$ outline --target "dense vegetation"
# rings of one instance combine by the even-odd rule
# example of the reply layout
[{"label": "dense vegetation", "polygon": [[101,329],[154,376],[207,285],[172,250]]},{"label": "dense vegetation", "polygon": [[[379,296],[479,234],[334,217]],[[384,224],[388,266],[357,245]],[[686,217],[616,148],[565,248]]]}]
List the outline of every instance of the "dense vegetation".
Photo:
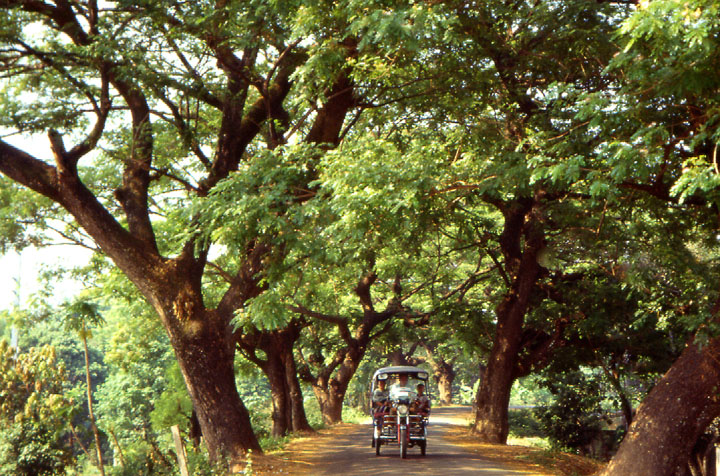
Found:
[{"label": "dense vegetation", "polygon": [[[712,0],[430,1],[140,1],[0,0],[0,234],[3,251],[66,241],[93,251],[90,262],[46,276],[50,279],[70,274],[85,283],[85,291],[64,301],[51,298],[50,288],[28,303],[7,307],[0,328],[5,337],[20,329],[18,350],[3,342],[0,381],[0,468],[20,474],[55,474],[94,466],[103,474],[175,474],[170,426],[180,426],[196,475],[216,464],[242,464],[244,455],[290,433],[342,421],[344,408],[366,405],[366,382],[375,365],[412,362],[433,371],[439,400],[461,399],[476,406],[474,433],[484,441],[504,444],[510,436],[509,402],[540,404],[532,419],[555,446],[611,459],[605,474],[667,474],[704,465],[713,422],[720,414],[718,253],[720,105],[720,7]],[[602,423],[617,412],[615,424]]]}]

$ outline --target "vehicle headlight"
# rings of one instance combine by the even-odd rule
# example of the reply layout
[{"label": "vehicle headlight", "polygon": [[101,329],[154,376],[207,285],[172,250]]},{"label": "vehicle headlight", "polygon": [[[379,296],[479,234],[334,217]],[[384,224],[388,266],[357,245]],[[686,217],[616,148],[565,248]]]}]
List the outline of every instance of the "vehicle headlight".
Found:
[{"label": "vehicle headlight", "polygon": [[408,414],[408,406],[404,404],[402,404],[397,407],[398,414],[403,416]]}]

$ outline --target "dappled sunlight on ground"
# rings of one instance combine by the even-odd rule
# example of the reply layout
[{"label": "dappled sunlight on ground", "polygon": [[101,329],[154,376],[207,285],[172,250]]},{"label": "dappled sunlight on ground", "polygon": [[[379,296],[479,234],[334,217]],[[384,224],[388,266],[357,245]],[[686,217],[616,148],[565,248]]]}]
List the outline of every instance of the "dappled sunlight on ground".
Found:
[{"label": "dappled sunlight on ground", "polygon": [[281,474],[298,475],[357,475],[372,474],[376,476],[397,475],[400,467],[403,476],[437,474],[454,475],[511,476],[590,475],[602,468],[598,463],[576,456],[550,452],[544,449],[524,446],[509,446],[481,444],[468,432],[469,414],[467,407],[437,409],[433,411],[429,431],[427,456],[423,457],[417,448],[410,448],[406,459],[400,459],[397,446],[382,446],[380,456],[376,456],[371,446],[371,432],[369,424],[341,424],[320,430],[316,435],[296,437],[282,450],[253,458],[253,471],[260,476]]},{"label": "dappled sunlight on ground", "polygon": [[604,465],[593,460],[574,455],[552,451],[540,447],[513,445],[497,445],[480,443],[466,428],[457,426],[450,429],[445,436],[449,441],[469,451],[479,454],[487,460],[501,464],[506,467],[534,471],[532,474],[539,476],[575,475],[580,476],[587,476],[597,473]]}]

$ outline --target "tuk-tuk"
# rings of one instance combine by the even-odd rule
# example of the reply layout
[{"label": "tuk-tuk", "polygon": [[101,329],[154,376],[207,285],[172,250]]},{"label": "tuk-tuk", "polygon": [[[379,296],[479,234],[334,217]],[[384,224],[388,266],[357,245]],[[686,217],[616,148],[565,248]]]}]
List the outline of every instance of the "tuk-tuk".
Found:
[{"label": "tuk-tuk", "polygon": [[427,453],[427,428],[430,410],[430,400],[426,392],[429,374],[426,370],[412,366],[392,366],[378,369],[374,374],[371,383],[370,390],[372,398],[370,412],[373,423],[372,445],[375,449],[376,455],[380,455],[381,447],[385,445],[398,445],[401,458],[407,458],[407,449],[418,445],[423,456]]}]

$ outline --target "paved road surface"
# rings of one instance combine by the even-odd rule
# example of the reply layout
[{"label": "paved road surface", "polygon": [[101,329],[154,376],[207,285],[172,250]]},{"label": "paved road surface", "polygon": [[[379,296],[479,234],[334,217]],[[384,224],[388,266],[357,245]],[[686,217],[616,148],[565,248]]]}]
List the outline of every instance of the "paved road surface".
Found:
[{"label": "paved road surface", "polygon": [[468,409],[459,407],[433,409],[428,430],[428,441],[427,454],[424,458],[417,447],[409,449],[405,460],[400,458],[398,446],[382,446],[380,457],[375,455],[375,450],[371,446],[371,428],[370,424],[360,426],[349,434],[339,437],[332,447],[316,448],[316,456],[311,461],[311,473],[317,475],[351,476],[355,475],[390,476],[432,475],[453,476],[476,475],[481,476],[528,475],[532,473],[522,471],[505,469],[484,460],[480,456],[452,444],[443,437],[450,425],[465,424]]}]

